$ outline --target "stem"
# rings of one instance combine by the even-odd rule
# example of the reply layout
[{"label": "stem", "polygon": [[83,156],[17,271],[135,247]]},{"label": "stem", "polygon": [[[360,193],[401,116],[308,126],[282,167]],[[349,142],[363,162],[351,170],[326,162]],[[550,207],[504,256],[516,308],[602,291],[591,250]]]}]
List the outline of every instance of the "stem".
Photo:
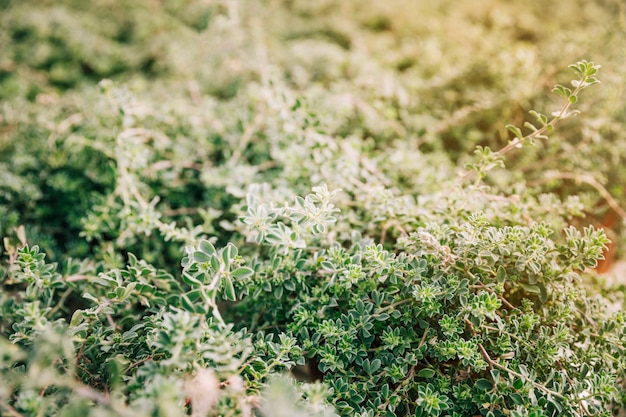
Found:
[{"label": "stem", "polygon": [[418,345],[417,349],[419,349],[422,347],[426,340],[426,337],[429,331],[430,327],[430,325],[428,325],[424,331],[423,335]]},{"label": "stem", "polygon": [[[522,144],[523,142],[541,135],[549,129],[554,127],[560,120],[564,118],[572,104],[570,99],[566,100],[558,114],[549,122],[541,128],[522,138],[517,138],[512,141],[506,146],[496,152],[499,155],[503,155]],[[576,97],[585,84],[587,78],[585,75],[571,95]]]},{"label": "stem", "polygon": [[601,196],[611,208],[617,214],[626,222],[626,211],[620,207],[619,203],[615,199],[603,185],[590,175],[586,174],[562,173],[555,173],[549,175],[547,178],[535,181],[528,185],[537,185],[553,179],[558,179],[571,180],[587,184],[596,189]]},{"label": "stem", "polygon": [[229,163],[232,166],[236,165],[239,161],[243,153],[252,139],[254,134],[259,130],[263,123],[264,116],[265,116],[264,112],[259,112],[254,119],[252,123],[248,125],[240,138],[237,138],[236,142],[238,146],[234,149],[230,158]]},{"label": "stem", "polygon": [[49,318],[53,318],[56,313],[63,307],[64,307],[65,302],[70,294],[73,292],[73,288],[68,288],[62,295],[57,304],[48,314]]},{"label": "stem", "polygon": [[25,417],[24,415],[20,413],[14,408],[10,405],[1,400],[0,401],[0,407],[4,408],[8,413],[8,415],[12,416],[13,417]]},{"label": "stem", "polygon": [[[505,366],[500,364],[492,359],[482,344],[478,343],[479,348],[483,357],[488,364],[490,369],[496,368],[499,369],[528,382],[541,391],[563,400],[569,403],[569,399],[563,395],[557,392],[550,389],[545,386],[534,381],[518,372],[512,370]],[[469,327],[473,336],[478,336],[473,325],[468,319],[465,319],[465,322]]]},{"label": "stem", "polygon": [[[555,127],[560,120],[567,117],[567,113],[572,104],[570,100],[566,99],[558,114],[551,119],[550,121],[540,128],[521,138],[517,137],[508,144],[495,153],[497,156],[502,156],[514,149],[520,147],[525,142],[542,135]],[[570,96],[576,97],[585,86],[586,81],[589,77],[584,75],[577,86]],[[476,171],[466,170],[458,179],[458,185],[462,184],[467,179],[471,177]]]},{"label": "stem", "polygon": [[469,275],[472,279],[476,280],[477,284],[475,284],[477,287],[485,290],[491,293],[496,295],[501,301],[504,306],[509,310],[514,310],[515,308],[507,299],[497,293],[493,289],[486,286],[473,274],[469,270],[456,267],[456,269],[465,273]]},{"label": "stem", "polygon": [[569,398],[557,392],[550,389],[543,385],[538,383],[519,373],[510,369],[505,366],[501,365],[497,362],[491,361],[493,366],[510,374],[518,377],[532,384],[536,388],[544,392],[562,400],[569,402]]},{"label": "stem", "polygon": [[[402,380],[394,390],[392,394],[388,397],[391,398],[395,397],[402,388],[413,378],[415,371],[416,365],[413,365],[410,369],[407,375],[407,377]],[[382,404],[377,407],[377,408],[381,410],[385,410],[389,404],[389,399]]]},{"label": "stem", "polygon": [[373,316],[373,317],[377,317],[382,313],[388,310],[393,309],[403,304],[404,304],[414,301],[412,300],[414,299],[410,298],[408,299],[404,299],[388,305],[378,310]]}]

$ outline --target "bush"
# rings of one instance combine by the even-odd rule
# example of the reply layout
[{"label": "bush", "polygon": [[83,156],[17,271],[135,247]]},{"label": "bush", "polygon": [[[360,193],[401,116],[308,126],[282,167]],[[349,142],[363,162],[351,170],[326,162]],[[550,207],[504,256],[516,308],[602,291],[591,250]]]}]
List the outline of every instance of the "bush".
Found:
[{"label": "bush", "polygon": [[[624,407],[626,327],[620,292],[605,288],[594,270],[610,242],[598,223],[607,207],[618,212],[621,195],[594,177],[610,170],[587,156],[609,152],[586,138],[579,143],[584,155],[562,154],[581,131],[590,137],[617,128],[619,108],[598,104],[597,65],[583,60],[572,66],[576,79],[554,88],[557,104],[545,99],[539,60],[525,61],[534,47],[552,50],[550,26],[534,26],[533,1],[511,28],[497,22],[517,10],[508,6],[456,10],[464,17],[443,21],[468,28],[470,45],[485,39],[484,57],[467,59],[467,53],[437,34],[447,29],[406,22],[411,13],[401,3],[362,9],[352,2],[251,2],[244,7],[235,2],[165,2],[161,5],[66,2],[42,7],[8,1],[1,37],[11,37],[9,74],[0,81],[16,87],[3,105],[1,124],[0,226],[6,258],[0,268],[0,410],[8,415],[109,416],[233,415],[372,416],[608,416]],[[19,51],[31,46],[64,51],[58,61],[73,67],[66,83],[58,83],[58,73]],[[156,67],[139,64],[155,30],[170,34],[159,38],[176,52],[162,55]],[[121,36],[124,24],[113,20],[100,28],[93,16],[109,7],[145,29]],[[83,30],[101,40],[104,58],[89,61],[90,47],[76,47]],[[572,49],[595,43],[578,33],[575,21],[562,29]],[[209,39],[225,47],[193,52],[183,45]],[[605,6],[585,5],[590,17],[609,18],[612,2]],[[116,70],[93,73],[85,69],[125,56]],[[571,179],[593,188],[594,194],[572,195]],[[504,33],[512,39],[498,61],[496,39]],[[517,107],[543,109],[527,121]],[[436,6],[420,6],[418,12],[441,16]],[[469,29],[496,25],[484,38]],[[430,35],[416,47],[408,40],[417,33]],[[588,118],[613,122],[609,127],[592,126]],[[614,60],[609,60],[607,75],[615,81]],[[596,37],[611,40],[609,28]],[[515,124],[500,126],[503,114]],[[567,158],[567,171],[556,169]],[[205,57],[207,69],[194,62]]]}]

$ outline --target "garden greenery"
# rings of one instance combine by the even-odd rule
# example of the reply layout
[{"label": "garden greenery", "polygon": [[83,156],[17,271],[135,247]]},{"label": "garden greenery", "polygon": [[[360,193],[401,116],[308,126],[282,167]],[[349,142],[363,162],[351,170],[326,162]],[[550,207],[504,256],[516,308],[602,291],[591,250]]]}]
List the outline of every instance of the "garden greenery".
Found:
[{"label": "garden greenery", "polygon": [[[5,255],[0,270],[0,414],[12,416],[320,416],[481,416],[492,417],[610,416],[626,407],[626,319],[619,290],[602,288],[595,269],[610,241],[598,223],[607,209],[619,212],[620,193],[602,184],[613,173],[578,155],[560,172],[563,149],[589,150],[597,134],[616,135],[618,120],[603,126],[584,121],[605,68],[583,58],[570,66],[571,81],[559,70],[552,102],[545,90],[522,82],[543,77],[527,60],[533,55],[527,40],[539,35],[528,10],[515,21],[508,6],[463,11],[480,23],[462,22],[470,28],[494,25],[493,32],[467,32],[470,43],[507,33],[517,40],[497,59],[493,42],[485,46],[485,57],[510,62],[502,68],[476,60],[461,68],[444,61],[465,58],[463,50],[443,58],[435,27],[415,26],[427,38],[417,46],[407,40],[403,2],[352,14],[359,2],[201,2],[164,1],[160,4],[64,1],[47,5],[0,0],[1,39],[12,46],[0,52],[1,120],[0,227]],[[571,179],[596,191],[573,194]],[[292,19],[302,23],[301,30],[274,24]],[[215,42],[197,52],[188,44],[201,40]],[[533,103],[528,120],[514,106]],[[588,41],[563,28],[574,46]],[[435,6],[418,6],[419,12],[439,16]],[[590,15],[606,17],[605,9],[586,6]],[[514,29],[499,24],[507,15]],[[585,137],[576,143],[574,127]],[[337,12],[327,24],[322,17]]]}]

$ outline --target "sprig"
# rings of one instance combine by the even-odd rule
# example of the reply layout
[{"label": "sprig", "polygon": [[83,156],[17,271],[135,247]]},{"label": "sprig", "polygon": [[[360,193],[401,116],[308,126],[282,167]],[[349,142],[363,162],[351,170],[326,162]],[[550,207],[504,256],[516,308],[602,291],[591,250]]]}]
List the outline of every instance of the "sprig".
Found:
[{"label": "sprig", "polygon": [[571,106],[578,102],[579,94],[585,89],[600,82],[596,76],[601,66],[588,61],[583,60],[569,66],[580,78],[571,81],[573,90],[560,84],[555,85],[552,91],[564,99],[562,107],[551,114],[551,118],[535,110],[528,111],[536,119],[536,123],[525,122],[523,126],[531,133],[524,134],[521,128],[511,124],[505,126],[516,137],[505,146],[494,153],[487,147],[477,147],[475,154],[478,158],[477,162],[468,165],[468,169],[461,176],[458,182],[462,182],[476,173],[481,178],[485,176],[487,172],[496,167],[504,167],[504,155],[515,149],[521,148],[527,142],[532,144],[535,139],[548,139],[547,134],[553,131],[556,125],[561,121],[579,114],[579,110],[571,110]]}]

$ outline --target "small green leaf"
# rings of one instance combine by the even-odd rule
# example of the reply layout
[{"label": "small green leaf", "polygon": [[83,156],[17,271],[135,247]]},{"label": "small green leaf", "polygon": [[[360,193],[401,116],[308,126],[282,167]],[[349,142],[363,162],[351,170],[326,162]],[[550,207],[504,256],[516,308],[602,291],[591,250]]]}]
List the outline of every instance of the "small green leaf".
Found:
[{"label": "small green leaf", "polygon": [[186,295],[191,302],[194,302],[200,299],[202,290],[198,290],[200,289],[196,290],[193,290],[188,292]]},{"label": "small green leaf", "polygon": [[283,293],[283,286],[280,285],[273,288],[273,294],[276,299],[280,299],[282,297]]},{"label": "small green leaf", "polygon": [[122,297],[120,300],[121,301],[122,301],[128,298],[135,289],[136,285],[136,282],[131,282],[126,287]]},{"label": "small green leaf", "polygon": [[496,277],[497,282],[501,284],[505,282],[506,280],[506,272],[505,268],[500,265],[497,270]]},{"label": "small green leaf", "polygon": [[233,260],[237,257],[238,253],[238,249],[234,244],[230,243],[228,243],[226,247],[224,252],[227,253],[229,260]]},{"label": "small green leaf", "polygon": [[94,303],[99,304],[99,302],[97,298],[91,294],[87,292],[84,292],[82,295],[82,297],[94,302]]},{"label": "small green leaf", "polygon": [[538,128],[529,122],[525,122],[524,125],[525,127],[533,132],[537,131],[538,129]]},{"label": "small green leaf", "polygon": [[211,268],[215,271],[219,271],[220,269],[220,262],[218,257],[216,256],[212,256],[210,260]]},{"label": "small green leaf", "polygon": [[572,92],[571,89],[559,84],[556,84],[552,91],[558,95],[566,99],[570,97]]},{"label": "small green leaf", "polygon": [[116,297],[117,300],[122,301],[123,301],[123,297],[125,292],[125,288],[121,287],[117,287],[115,291]]},{"label": "small green leaf", "polygon": [[539,286],[535,285],[531,285],[523,283],[519,283],[520,286],[526,291],[532,293],[538,294],[540,293],[540,289]]},{"label": "small green leaf", "polygon": [[375,319],[378,321],[384,321],[386,320],[390,317],[389,314],[385,313],[381,313],[381,314],[375,316]]},{"label": "small green leaf", "polygon": [[193,255],[194,261],[198,262],[199,263],[210,262],[214,255],[210,255],[202,251],[195,251]]},{"label": "small green leaf", "polygon": [[247,278],[252,275],[254,274],[254,270],[250,268],[246,267],[240,267],[231,272],[231,276],[238,279],[242,279]]},{"label": "small green leaf", "polygon": [[188,296],[184,294],[180,296],[180,304],[184,310],[191,312],[195,312],[196,310],[194,303],[187,297]]},{"label": "small green leaf", "polygon": [[433,377],[435,374],[436,373],[433,369],[429,368],[422,368],[417,374],[418,377],[429,379]]},{"label": "small green leaf", "polygon": [[326,261],[322,261],[321,264],[322,268],[329,271],[334,271],[335,269],[334,265],[330,262]]},{"label": "small green leaf", "polygon": [[478,379],[475,383],[474,385],[479,389],[489,391],[487,390],[491,390],[493,387],[493,386],[492,382],[486,379]]},{"label": "small green leaf", "polygon": [[534,110],[530,110],[529,113],[534,116],[541,125],[544,126],[547,124],[548,120],[546,116]]},{"label": "small green leaf", "polygon": [[370,369],[370,373],[375,373],[381,367],[382,363],[380,359],[376,358],[377,359],[372,360]]},{"label": "small green leaf", "polygon": [[236,295],[233,283],[230,277],[226,276],[224,278],[223,276],[224,290],[224,298],[228,300],[235,301],[236,301]]},{"label": "small green leaf", "polygon": [[216,254],[216,250],[212,243],[207,240],[204,239],[200,241],[199,247],[200,251],[201,251],[208,255],[214,255]]},{"label": "small green leaf", "polygon": [[82,310],[76,310],[72,315],[72,317],[70,321],[69,327],[75,327],[82,322],[84,316]]},{"label": "small green leaf", "polygon": [[195,277],[186,272],[183,272],[182,276],[182,280],[189,285],[194,286],[201,286],[202,282]]},{"label": "small green leaf", "polygon": [[524,136],[519,128],[513,125],[509,124],[510,125],[506,125],[506,128],[514,134],[517,138],[522,139],[523,139]]}]

